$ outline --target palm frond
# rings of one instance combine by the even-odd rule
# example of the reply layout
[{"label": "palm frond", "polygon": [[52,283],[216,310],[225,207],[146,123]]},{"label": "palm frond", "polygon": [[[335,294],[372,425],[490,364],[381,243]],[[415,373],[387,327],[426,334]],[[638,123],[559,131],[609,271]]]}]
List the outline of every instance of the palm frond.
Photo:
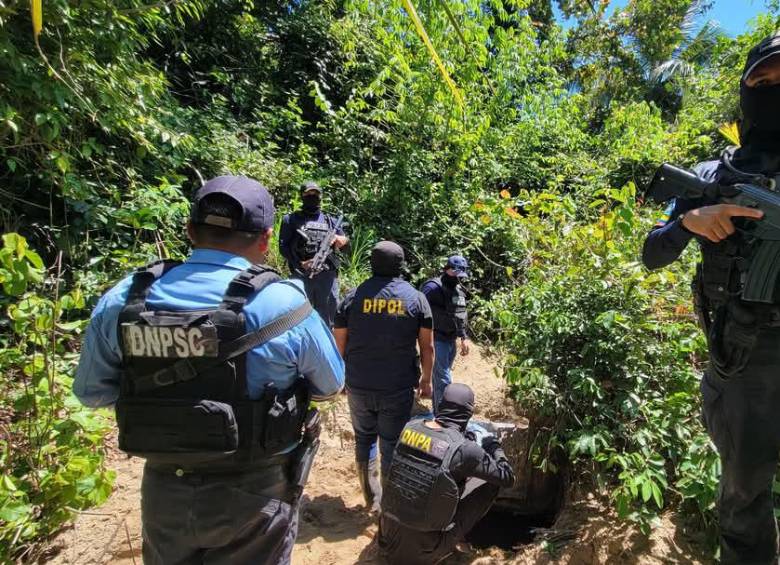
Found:
[{"label": "palm frond", "polygon": [[704,15],[709,7],[709,3],[704,0],[692,0],[683,18],[679,28],[684,38],[683,43],[690,41],[693,37],[700,24],[700,20]]},{"label": "palm frond", "polygon": [[716,20],[708,20],[701,28],[698,32],[685,47],[681,57],[688,61],[698,63],[705,63],[710,60],[713,50],[719,40],[727,34]]},{"label": "palm frond", "polygon": [[673,78],[683,78],[691,76],[694,72],[694,68],[692,64],[680,58],[672,58],[654,67],[650,73],[650,82],[654,84],[662,84],[667,82]]}]

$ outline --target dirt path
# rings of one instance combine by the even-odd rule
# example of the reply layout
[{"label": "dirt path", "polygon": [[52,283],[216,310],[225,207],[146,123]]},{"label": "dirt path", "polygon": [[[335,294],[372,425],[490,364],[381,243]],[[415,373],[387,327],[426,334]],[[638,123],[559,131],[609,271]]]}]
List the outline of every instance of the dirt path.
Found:
[{"label": "dirt path", "polygon": [[[320,450],[307,487],[301,512],[299,533],[293,556],[293,565],[338,565],[370,561],[372,540],[376,530],[376,522],[365,513],[353,461],[354,440],[345,396],[325,410],[326,421]],[[567,563],[578,564],[601,563],[691,563],[700,561],[680,528],[668,517],[649,539],[617,522],[611,514],[591,498],[585,498],[565,508],[555,528],[570,540],[546,544],[538,543],[518,548],[518,552],[505,552],[497,549],[473,551],[450,558],[447,563],[468,564],[516,563],[520,564]],[[73,525],[52,541],[53,564],[88,564],[107,563],[130,565],[141,564],[140,482],[142,473],[142,460],[125,458],[120,452],[112,450],[111,464],[117,473],[115,492],[103,506],[80,515]],[[476,391],[477,417],[503,421],[517,421],[512,403],[505,398],[505,384],[495,375],[494,363],[476,347],[471,356],[456,360],[454,381],[467,383]]]},{"label": "dirt path", "polygon": [[[376,524],[363,510],[363,502],[353,464],[354,441],[345,395],[325,409],[325,429],[321,438],[322,444],[307,487],[300,517],[301,521],[297,543],[293,555],[294,565],[318,565],[354,563],[370,542],[376,530]],[[54,564],[82,564],[112,563],[122,565],[140,564],[141,531],[140,512],[140,484],[143,462],[137,458],[129,459],[113,448],[109,462],[117,474],[115,492],[103,506],[81,514],[70,527],[52,541],[52,552],[60,551],[48,562]],[[504,403],[503,382],[495,376],[491,362],[485,359],[477,348],[469,357],[457,359],[454,378],[472,386],[477,394],[478,414],[493,417],[503,414],[509,405]]]}]

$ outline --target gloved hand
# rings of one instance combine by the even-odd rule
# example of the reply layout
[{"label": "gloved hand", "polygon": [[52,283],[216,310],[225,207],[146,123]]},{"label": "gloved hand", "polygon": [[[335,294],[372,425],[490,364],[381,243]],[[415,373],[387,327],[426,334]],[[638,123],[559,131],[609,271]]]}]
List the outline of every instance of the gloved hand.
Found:
[{"label": "gloved hand", "polygon": [[482,447],[489,455],[493,456],[498,448],[499,450],[501,446],[499,441],[496,436],[491,434],[484,437],[483,438],[481,443]]},{"label": "gloved hand", "polygon": [[484,427],[474,422],[470,421],[467,426],[464,436],[468,439],[475,442],[480,445],[481,445],[484,438],[491,433]]}]

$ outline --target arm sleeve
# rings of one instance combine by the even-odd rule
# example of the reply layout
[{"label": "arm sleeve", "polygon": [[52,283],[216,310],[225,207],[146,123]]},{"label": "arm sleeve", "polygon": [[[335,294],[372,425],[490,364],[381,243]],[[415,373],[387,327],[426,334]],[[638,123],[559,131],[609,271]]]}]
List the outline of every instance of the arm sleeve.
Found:
[{"label": "arm sleeve", "polygon": [[511,487],[515,480],[515,475],[503,451],[499,448],[495,450],[494,457],[489,454],[473,441],[466,441],[460,449],[461,461],[456,465],[461,468],[452,467],[453,477],[458,478],[476,477],[492,484],[502,487]]},{"label": "arm sleeve", "polygon": [[83,405],[95,408],[109,406],[115,403],[119,395],[120,386],[122,357],[117,335],[118,316],[126,299],[126,293],[130,285],[130,277],[105,294],[94,309],[83,340],[80,357],[73,384],[73,392]]},{"label": "arm sleeve", "polygon": [[282,256],[284,257],[291,269],[297,264],[293,248],[294,231],[291,222],[290,215],[285,215],[282,220],[279,235],[279,250]]},{"label": "arm sleeve", "polygon": [[317,312],[313,312],[302,324],[303,333],[298,354],[298,370],[309,382],[314,400],[325,400],[339,393],[344,386],[344,363],[339,353],[332,333]]},{"label": "arm sleeve", "polygon": [[339,303],[334,321],[334,327],[341,329],[348,327],[348,318],[349,310],[354,300],[355,288],[347,293],[343,300]]},{"label": "arm sleeve", "polygon": [[433,329],[433,319],[430,305],[424,294],[420,292],[418,294],[418,320],[420,328]]},{"label": "arm sleeve", "polygon": [[443,293],[439,286],[436,283],[428,281],[422,288],[422,293],[426,298],[430,306],[443,308],[445,307]]},{"label": "arm sleeve", "polygon": [[642,254],[642,261],[648,269],[655,269],[667,266],[680,256],[694,235],[683,228],[679,216],[683,213],[693,209],[699,205],[695,201],[675,199],[670,205],[662,217],[647,237],[644,244]]}]

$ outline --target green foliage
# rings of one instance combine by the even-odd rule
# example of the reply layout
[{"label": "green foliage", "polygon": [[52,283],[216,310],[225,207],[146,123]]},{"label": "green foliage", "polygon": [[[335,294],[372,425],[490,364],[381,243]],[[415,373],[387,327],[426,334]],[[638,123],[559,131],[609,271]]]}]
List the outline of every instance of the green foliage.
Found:
[{"label": "green foliage", "polygon": [[[0,561],[5,562],[21,552],[29,558],[35,557],[35,546],[30,543],[53,531],[70,518],[72,511],[103,502],[111,492],[113,473],[103,467],[102,443],[111,423],[102,415],[85,410],[70,393],[71,375],[75,365],[74,340],[84,326],[85,321],[69,318],[69,312],[84,309],[84,298],[78,289],[59,295],[59,276],[47,277],[40,256],[27,247],[27,241],[15,232],[3,235],[4,244],[0,252],[5,297],[0,298],[0,304],[8,321],[0,343],[0,465],[3,471],[0,494]],[[40,296],[47,287],[53,291],[53,300]]]},{"label": "green foliage", "polygon": [[[695,506],[709,522],[719,464],[698,423],[697,375],[704,345],[690,313],[686,279],[690,261],[652,275],[639,266],[640,243],[653,215],[637,205],[636,192],[662,160],[688,165],[715,154],[725,143],[717,128],[737,118],[737,85],[745,52],[777,25],[777,1],[771,0],[750,31],[734,39],[708,30],[694,2],[633,0],[607,18],[607,2],[560,0],[560,8],[578,22],[567,32],[554,23],[549,0],[478,0],[413,2],[429,37],[465,100],[461,109],[399,2],[356,0],[253,2],[249,0],[188,0],[158,3],[135,0],[46,3],[43,32],[33,41],[27,2],[0,0],[0,191],[4,246],[0,253],[1,304],[9,319],[0,321],[3,465],[8,479],[0,491],[8,511],[0,517],[1,547],[23,552],[61,523],[70,508],[80,508],[105,496],[110,480],[101,463],[102,415],[90,416],[66,395],[84,316],[108,285],[145,260],[186,254],[187,197],[205,178],[226,173],[252,175],[271,189],[280,212],[297,207],[296,186],[309,177],[323,183],[329,209],[343,212],[354,228],[342,271],[345,288],[366,278],[368,251],[377,239],[393,239],[404,246],[413,283],[436,271],[454,250],[466,255],[473,266],[474,327],[509,356],[506,372],[522,407],[549,421],[551,433],[537,442],[540,465],[556,464],[551,450],[564,450],[577,477],[591,478],[610,491],[621,514],[648,526],[661,508],[677,503]],[[268,262],[285,270],[274,240]],[[57,274],[44,272],[44,264],[57,264]]]},{"label": "green foliage", "polygon": [[505,374],[520,404],[538,417],[550,422],[550,435],[538,445],[537,461],[544,469],[554,464],[561,448],[578,471],[611,490],[619,515],[632,518],[646,528],[671,497],[679,502],[691,499],[708,519],[715,497],[717,463],[698,420],[698,377],[695,364],[705,353],[705,345],[690,310],[688,292],[679,293],[680,286],[685,287],[685,269],[681,268],[650,274],[637,263],[638,248],[650,225],[646,214],[639,215],[634,203],[634,187],[630,184],[620,190],[607,190],[591,203],[602,211],[595,221],[571,226],[573,206],[567,197],[552,199],[543,195],[533,197],[527,207],[528,264],[522,284],[494,298],[487,306],[487,313],[498,322],[498,342],[508,353]]}]

